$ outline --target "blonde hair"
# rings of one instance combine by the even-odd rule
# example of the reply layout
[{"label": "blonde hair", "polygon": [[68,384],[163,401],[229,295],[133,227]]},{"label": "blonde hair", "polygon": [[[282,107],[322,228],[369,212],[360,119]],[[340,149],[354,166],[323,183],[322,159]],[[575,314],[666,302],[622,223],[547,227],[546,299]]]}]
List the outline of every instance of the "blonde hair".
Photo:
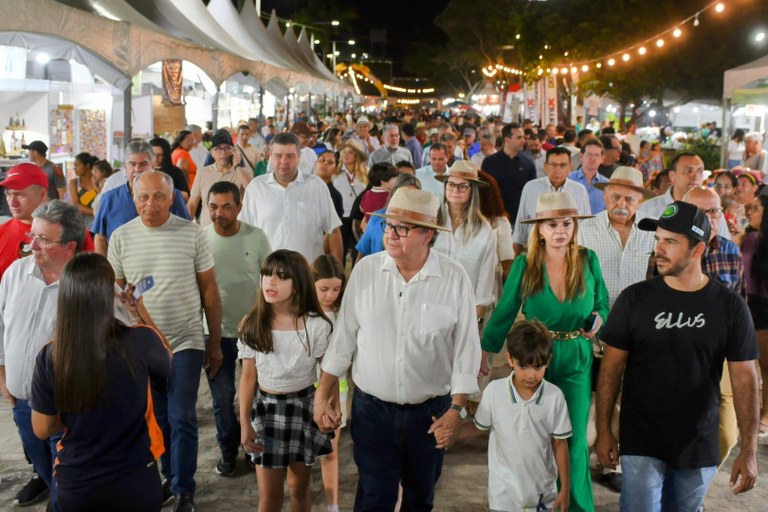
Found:
[{"label": "blonde hair", "polygon": [[[521,291],[521,297],[526,298],[540,293],[544,287],[544,270],[543,265],[546,252],[545,242],[538,229],[541,223],[546,221],[540,221],[535,224],[529,235],[526,259],[526,269],[523,276]],[[566,254],[566,300],[571,301],[585,292],[584,269],[584,254],[581,247],[576,243],[578,239],[578,219],[572,219],[574,223],[574,229],[572,237],[568,245],[568,250]]]},{"label": "blonde hair", "polygon": [[[477,183],[471,180],[466,180],[470,185],[471,194],[466,213],[464,235],[464,242],[467,243],[473,238],[477,236],[486,224],[490,226],[490,222],[482,213],[480,207],[479,187]],[[444,191],[441,208],[438,210],[437,221],[438,225],[443,225],[446,219],[449,218],[449,206]],[[444,185],[446,189],[448,185]]]},{"label": "blonde hair", "polygon": [[368,170],[366,164],[355,149],[347,145],[339,151],[338,165],[336,174],[338,175],[342,173],[345,165],[341,154],[345,149],[349,149],[355,155],[356,159],[353,169],[349,169],[360,182],[366,185],[368,184]]}]

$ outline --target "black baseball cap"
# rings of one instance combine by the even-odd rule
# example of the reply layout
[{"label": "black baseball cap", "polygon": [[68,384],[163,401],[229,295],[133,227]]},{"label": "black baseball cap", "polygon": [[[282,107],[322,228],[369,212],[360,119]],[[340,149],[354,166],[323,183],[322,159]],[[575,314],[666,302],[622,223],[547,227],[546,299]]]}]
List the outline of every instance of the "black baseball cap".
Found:
[{"label": "black baseball cap", "polygon": [[22,145],[22,149],[32,150],[36,151],[43,156],[45,156],[48,150],[47,145],[43,142],[39,140],[35,140],[27,144]]},{"label": "black baseball cap", "polygon": [[667,206],[659,219],[644,218],[638,224],[639,229],[647,231],[655,231],[659,227],[668,231],[685,235],[702,242],[706,244],[709,242],[711,231],[711,225],[709,220],[704,212],[692,204],[681,201],[676,201]]},{"label": "black baseball cap", "polygon": [[233,146],[233,140],[231,134],[227,130],[223,129],[219,129],[212,135],[211,142],[212,146],[210,147],[215,147],[222,144],[226,145]]}]

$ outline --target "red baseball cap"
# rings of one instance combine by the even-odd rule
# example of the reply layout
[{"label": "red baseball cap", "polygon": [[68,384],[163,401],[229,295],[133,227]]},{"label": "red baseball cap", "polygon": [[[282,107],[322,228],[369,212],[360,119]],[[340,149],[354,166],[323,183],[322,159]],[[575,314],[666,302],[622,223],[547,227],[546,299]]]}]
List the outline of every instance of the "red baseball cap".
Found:
[{"label": "red baseball cap", "polygon": [[22,190],[27,188],[32,185],[38,185],[44,188],[48,189],[48,177],[39,165],[31,163],[21,163],[9,169],[5,179],[0,183],[0,187],[4,187],[13,190]]}]

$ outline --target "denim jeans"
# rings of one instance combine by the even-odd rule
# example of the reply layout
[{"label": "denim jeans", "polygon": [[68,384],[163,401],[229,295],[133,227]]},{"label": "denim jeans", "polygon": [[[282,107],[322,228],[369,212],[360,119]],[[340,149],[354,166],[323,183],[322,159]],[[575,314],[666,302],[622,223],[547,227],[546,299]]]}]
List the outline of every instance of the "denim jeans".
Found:
[{"label": "denim jeans", "polygon": [[47,440],[40,440],[34,433],[31,420],[31,409],[27,400],[17,399],[13,412],[19,435],[24,449],[36,471],[50,489],[50,497],[51,503],[55,504],[57,496],[55,482],[53,478],[53,463],[57,455],[57,443],[62,438],[60,434],[53,436]]},{"label": "denim jeans", "polygon": [[622,455],[620,459],[623,472],[620,506],[622,512],[696,512],[702,504],[709,486],[717,471],[717,466],[686,470],[671,469],[665,462],[658,459],[644,456]]},{"label": "denim jeans", "polygon": [[394,510],[398,495],[398,484],[402,484],[403,489],[401,510],[412,512],[431,511],[433,506],[434,489],[441,473],[444,450],[435,448],[435,437],[426,433],[432,423],[432,416],[439,417],[450,407],[450,395],[436,397],[416,406],[399,406],[378,400],[356,388],[352,405],[351,431],[354,457],[359,473],[359,478],[354,510],[358,512]]},{"label": "denim jeans", "polygon": [[[221,338],[221,349],[223,357],[222,366],[214,379],[210,378],[207,370],[206,375],[211,393],[214,416],[217,433],[217,442],[224,458],[233,458],[237,456],[240,443],[240,427],[235,413],[234,402],[236,388],[235,383],[235,371],[238,353],[236,338]],[[209,339],[206,335],[206,345]]]},{"label": "denim jeans", "polygon": [[181,493],[194,493],[196,488],[194,477],[197,468],[198,438],[196,404],[205,351],[190,349],[174,353],[173,358],[171,375],[167,383],[167,392],[163,393],[162,387],[153,381],[152,390],[155,415],[164,437],[165,451],[161,458],[163,476],[171,481],[171,491],[177,495]]}]

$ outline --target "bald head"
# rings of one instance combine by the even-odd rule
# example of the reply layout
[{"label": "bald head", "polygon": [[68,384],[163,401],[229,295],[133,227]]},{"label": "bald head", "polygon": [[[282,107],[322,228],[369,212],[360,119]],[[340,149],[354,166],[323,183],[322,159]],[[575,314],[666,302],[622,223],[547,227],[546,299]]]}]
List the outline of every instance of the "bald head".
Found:
[{"label": "bald head", "polygon": [[683,201],[694,205],[706,213],[711,225],[711,230],[710,241],[718,234],[722,212],[720,196],[711,188],[703,187],[695,187],[687,192],[683,197]]}]

